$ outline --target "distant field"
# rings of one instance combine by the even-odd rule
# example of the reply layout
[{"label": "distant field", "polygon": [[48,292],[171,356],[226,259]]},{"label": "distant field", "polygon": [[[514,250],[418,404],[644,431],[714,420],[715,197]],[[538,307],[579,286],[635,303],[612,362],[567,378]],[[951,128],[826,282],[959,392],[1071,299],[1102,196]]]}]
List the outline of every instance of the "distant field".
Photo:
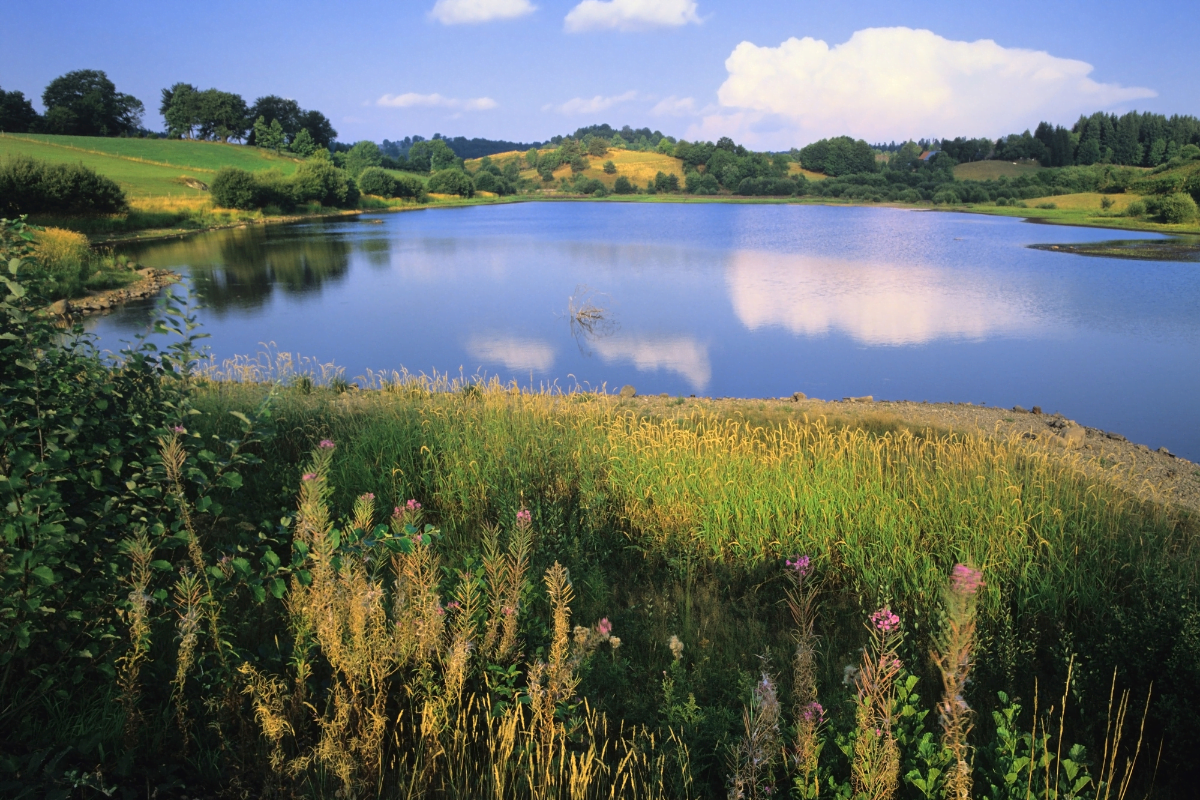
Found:
[{"label": "distant field", "polygon": [[1120,194],[1105,195],[1098,193],[1078,193],[1076,194],[1062,195],[1029,200],[1025,201],[1028,206],[1033,207],[1043,204],[1052,203],[1060,210],[1083,211],[1092,211],[1099,215],[1102,210],[1101,203],[1103,197],[1108,196],[1115,204],[1105,213],[1122,212],[1133,202],[1142,199],[1138,195]]},{"label": "distant field", "polygon": [[132,197],[205,197],[206,193],[187,182],[209,184],[214,174],[223,166],[233,166],[253,171],[275,168],[287,174],[294,172],[299,162],[267,153],[256,148],[207,142],[38,135],[24,134],[0,134],[0,156],[24,155],[54,163],[81,163],[114,180]]},{"label": "distant field", "polygon": [[979,181],[994,180],[1004,177],[1013,178],[1037,172],[1043,169],[1040,165],[1027,163],[991,160],[960,164],[954,167],[954,177],[959,180],[975,180]]}]

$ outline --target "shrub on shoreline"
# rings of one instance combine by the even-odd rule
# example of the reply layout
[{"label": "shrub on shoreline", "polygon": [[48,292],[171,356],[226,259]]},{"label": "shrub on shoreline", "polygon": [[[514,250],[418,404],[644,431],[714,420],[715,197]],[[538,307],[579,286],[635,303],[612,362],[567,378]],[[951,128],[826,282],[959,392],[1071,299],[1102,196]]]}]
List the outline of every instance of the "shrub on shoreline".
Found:
[{"label": "shrub on shoreline", "polygon": [[126,208],[126,196],[116,182],[81,164],[52,164],[25,156],[13,156],[0,161],[0,216],[13,218],[25,214],[59,213],[64,214],[104,214],[120,212]]}]

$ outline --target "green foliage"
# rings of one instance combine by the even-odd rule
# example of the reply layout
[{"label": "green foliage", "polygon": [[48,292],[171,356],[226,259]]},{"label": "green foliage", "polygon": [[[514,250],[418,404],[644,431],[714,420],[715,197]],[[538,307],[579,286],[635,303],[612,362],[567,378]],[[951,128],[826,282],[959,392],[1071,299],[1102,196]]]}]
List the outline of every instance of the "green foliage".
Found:
[{"label": "green foliage", "polygon": [[657,193],[677,193],[680,189],[679,177],[673,173],[669,174],[660,171],[656,173],[654,181],[654,188]]},{"label": "green foliage", "polygon": [[50,133],[92,136],[116,136],[136,133],[144,110],[142,102],[130,95],[119,93],[104,71],[90,70],[77,70],[56,78],[48,84],[41,98],[45,107],[44,126]]},{"label": "green foliage", "polygon": [[356,143],[345,155],[345,169],[353,177],[357,178],[362,171],[370,167],[379,167],[382,163],[382,153],[375,143],[367,140],[363,140]]},{"label": "green foliage", "polygon": [[1158,202],[1158,212],[1164,222],[1171,224],[1186,224],[1194,221],[1197,216],[1197,204],[1190,195],[1181,192],[1177,192],[1161,198]]},{"label": "green foliage", "polygon": [[0,216],[13,217],[23,214],[57,213],[64,214],[102,214],[119,212],[126,207],[125,194],[114,181],[81,164],[52,164],[22,156],[0,160]]},{"label": "green foliage", "polygon": [[718,193],[720,186],[717,180],[713,175],[706,173],[702,174],[694,171],[685,174],[685,191],[690,194],[705,195],[714,195]]},{"label": "green foliage", "polygon": [[617,173],[617,168],[615,164],[611,159],[603,163],[603,170],[605,174],[612,175]]},{"label": "green foliage", "polygon": [[[243,98],[239,95],[214,89],[201,91],[187,83],[178,83],[167,89],[163,89],[160,112],[167,123],[169,135],[181,138],[222,141],[227,142],[231,139],[239,140],[245,138],[249,127],[248,120],[249,111]],[[277,144],[267,149],[280,149]]]},{"label": "green foliage", "polygon": [[368,167],[361,171],[357,178],[357,184],[362,194],[374,195],[382,197],[393,197],[396,193],[396,180],[390,173],[380,167]]},{"label": "green foliage", "polygon": [[253,173],[233,167],[222,168],[213,179],[210,190],[213,201],[218,207],[250,210],[273,207],[281,211],[289,211],[297,205],[315,201],[324,207],[353,207],[358,201],[360,195],[358,187],[348,174],[322,158],[312,158],[302,164],[292,176],[286,176],[274,170]]},{"label": "green foliage", "polygon": [[408,153],[408,159],[414,170],[420,172],[436,172],[453,168],[458,165],[459,159],[450,147],[441,138],[414,143]]},{"label": "green foliage", "polygon": [[300,130],[288,147],[291,152],[303,158],[309,158],[317,149],[317,144],[306,128]]},{"label": "green foliage", "polygon": [[456,169],[443,169],[436,172],[430,177],[427,188],[430,193],[459,195],[463,197],[474,197],[475,186],[470,177],[463,171]]},{"label": "green foliage", "polygon": [[254,141],[256,146],[276,152],[282,151],[286,144],[286,138],[284,130],[278,119],[272,119],[269,124],[263,116],[259,116],[253,126]]},{"label": "green foliage", "polygon": [[23,133],[35,130],[40,123],[40,118],[30,102],[21,91],[5,91],[0,88],[0,132],[10,132]]},{"label": "green foliage", "polygon": [[863,140],[855,140],[847,136],[819,140],[799,150],[799,158],[804,168],[834,177],[857,173],[872,173],[877,171],[874,153],[870,146]]},{"label": "green foliage", "polygon": [[799,184],[795,181],[785,178],[749,178],[745,178],[738,184],[736,194],[746,196],[790,196],[796,193]]},{"label": "green foliage", "polygon": [[301,164],[292,178],[293,189],[297,203],[318,202],[323,206],[345,208],[355,206],[360,195],[357,186],[348,174],[327,160],[314,157]]},{"label": "green foliage", "polygon": [[614,193],[624,195],[633,194],[636,192],[636,188],[626,176],[619,176],[615,181],[613,189]]},{"label": "green foliage", "polygon": [[210,186],[210,191],[214,204],[219,207],[247,210],[261,207],[258,183],[253,174],[247,171],[232,167],[224,167],[215,176]]}]

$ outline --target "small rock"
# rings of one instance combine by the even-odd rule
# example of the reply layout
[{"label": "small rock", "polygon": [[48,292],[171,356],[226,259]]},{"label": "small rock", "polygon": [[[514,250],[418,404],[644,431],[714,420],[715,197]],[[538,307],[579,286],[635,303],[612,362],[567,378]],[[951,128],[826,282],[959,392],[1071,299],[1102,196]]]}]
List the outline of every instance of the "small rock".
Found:
[{"label": "small rock", "polygon": [[1165,447],[1160,447],[1156,452],[1163,455],[1168,456],[1174,455]]},{"label": "small rock", "polygon": [[1104,434],[1108,439],[1116,441],[1123,442],[1127,441],[1126,437],[1118,433],[1112,432],[1107,432]]},{"label": "small rock", "polygon": [[1039,415],[1043,413],[1041,408],[1042,407],[1034,405],[1032,409],[1032,413],[1036,415]]},{"label": "small rock", "polygon": [[50,314],[58,316],[65,316],[69,309],[69,305],[66,300],[58,300],[50,305],[48,309]]},{"label": "small rock", "polygon": [[1012,409],[1013,412],[1018,413],[1028,413],[1026,409],[1019,405],[1015,405]]},{"label": "small rock", "polygon": [[850,402],[854,403],[863,402],[867,403],[875,401],[872,395],[866,395],[868,396],[854,397],[844,397],[842,402]]},{"label": "small rock", "polygon": [[1077,425],[1067,427],[1061,430],[1059,434],[1062,437],[1064,446],[1071,447],[1078,447],[1084,443],[1086,436],[1086,429]]},{"label": "small rock", "polygon": [[1149,447],[1143,444],[1140,444],[1136,446],[1138,450],[1144,452],[1150,452]]},{"label": "small rock", "polygon": [[790,399],[794,402],[798,402],[807,399],[807,395],[802,392],[795,392]]},{"label": "small rock", "polygon": [[622,398],[632,398],[636,396],[636,392],[635,388],[631,385],[626,385],[622,387],[618,395]]}]

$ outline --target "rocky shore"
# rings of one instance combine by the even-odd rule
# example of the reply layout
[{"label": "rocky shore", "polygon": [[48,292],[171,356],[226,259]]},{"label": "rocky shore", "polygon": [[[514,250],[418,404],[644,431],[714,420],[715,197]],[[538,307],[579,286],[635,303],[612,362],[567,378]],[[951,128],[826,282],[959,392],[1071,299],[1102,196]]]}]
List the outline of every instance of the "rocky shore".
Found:
[{"label": "rocky shore", "polygon": [[137,269],[139,279],[124,287],[96,293],[80,298],[68,300],[60,300],[50,305],[47,310],[52,314],[58,316],[84,316],[106,313],[128,302],[156,296],[165,287],[179,281],[179,275],[169,270],[150,268]]}]

